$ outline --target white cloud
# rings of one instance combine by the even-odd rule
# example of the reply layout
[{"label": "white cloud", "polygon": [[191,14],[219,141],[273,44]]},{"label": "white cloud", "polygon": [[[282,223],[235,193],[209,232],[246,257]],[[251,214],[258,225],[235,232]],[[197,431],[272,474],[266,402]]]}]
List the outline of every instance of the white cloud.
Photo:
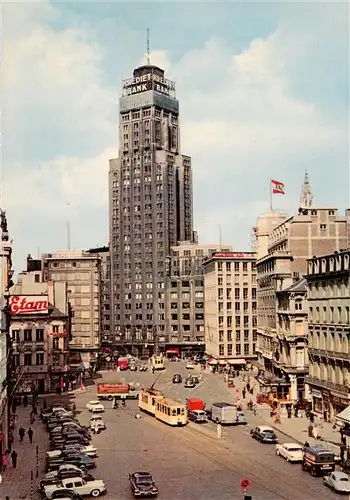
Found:
[{"label": "white cloud", "polygon": [[[49,226],[38,243],[31,234],[21,232],[29,215],[45,214],[47,220],[60,225],[65,205],[69,202],[76,221],[76,246],[89,246],[95,232],[107,240],[108,159],[117,155],[118,129],[117,121],[119,82],[112,89],[107,85],[103,69],[104,48],[94,38],[90,27],[82,23],[74,28],[53,28],[51,23],[64,25],[59,9],[45,2],[33,3],[6,4],[4,8],[5,33],[4,48],[4,203],[9,212],[9,225],[15,227],[17,241],[23,255],[39,244],[60,246],[54,225]],[[181,141],[183,153],[193,156],[195,207],[195,220],[205,241],[218,239],[218,223],[222,225],[223,239],[239,247],[247,242],[255,219],[268,203],[268,179],[272,176],[285,180],[288,196],[277,199],[280,206],[290,209],[296,205],[304,168],[309,166],[311,182],[322,167],[320,159],[331,150],[336,158],[344,133],[336,124],[329,123],[315,105],[297,98],[293,93],[285,61],[301,58],[301,42],[280,28],[265,39],[254,39],[242,53],[237,53],[223,40],[211,38],[201,47],[187,53],[178,60],[170,60],[167,50],[156,50],[151,53],[151,62],[165,69],[167,77],[176,80],[181,116]],[[94,213],[103,215],[107,219],[91,222]]]}]

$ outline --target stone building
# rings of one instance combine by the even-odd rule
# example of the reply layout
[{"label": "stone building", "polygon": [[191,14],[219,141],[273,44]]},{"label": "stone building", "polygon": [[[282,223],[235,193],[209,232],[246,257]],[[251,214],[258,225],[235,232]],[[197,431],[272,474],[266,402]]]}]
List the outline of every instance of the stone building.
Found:
[{"label": "stone building", "polygon": [[345,250],[322,256],[312,258],[308,260],[308,271],[306,276],[308,288],[309,338],[309,355],[310,359],[309,376],[306,380],[311,392],[314,411],[320,413],[327,420],[332,420],[334,416],[350,405],[350,357],[349,348],[350,326],[350,250]]},{"label": "stone building", "polygon": [[[287,218],[270,231],[268,242],[267,254],[257,260],[258,300],[258,334],[257,351],[261,365],[265,371],[265,377],[261,377],[261,382],[278,389],[281,397],[290,396],[291,386],[291,379],[286,373],[282,374],[277,360],[281,355],[277,327],[278,320],[277,301],[277,292],[281,292],[290,287],[306,273],[308,258],[342,249],[347,247],[350,216],[350,211],[346,212],[345,216],[339,216],[337,208],[312,206],[311,186],[306,175],[301,194],[301,205],[297,215]],[[295,385],[293,385],[293,395],[295,395]]]},{"label": "stone building", "polygon": [[101,256],[85,251],[63,251],[50,254],[42,255],[43,267],[43,280],[48,281],[54,281],[54,283],[67,283],[71,321],[71,334],[69,345],[71,355],[75,352],[77,361],[81,360],[86,368],[90,368],[91,363],[96,362],[96,355],[100,346],[101,334]]},{"label": "stone building", "polygon": [[181,352],[191,353],[205,350],[204,301],[204,269],[203,264],[208,257],[221,250],[225,252],[233,249],[230,245],[223,245],[203,244],[188,242],[179,242],[179,244],[171,248],[171,254],[169,260],[169,285],[167,288],[167,300],[168,304],[167,311],[167,328],[170,333],[169,346],[178,347]]},{"label": "stone building", "polygon": [[66,387],[68,383],[69,368],[68,357],[69,335],[68,297],[66,283],[41,282],[41,271],[20,273],[18,282],[10,289],[9,305],[10,319],[10,334],[12,341],[12,369],[16,374],[16,393],[30,393],[34,390],[43,393]]},{"label": "stone building", "polygon": [[220,362],[228,362],[238,365],[244,365],[248,359],[256,359],[257,319],[256,271],[255,266],[256,262],[255,253],[251,252],[216,252],[204,262],[204,300],[205,336],[206,352]]}]

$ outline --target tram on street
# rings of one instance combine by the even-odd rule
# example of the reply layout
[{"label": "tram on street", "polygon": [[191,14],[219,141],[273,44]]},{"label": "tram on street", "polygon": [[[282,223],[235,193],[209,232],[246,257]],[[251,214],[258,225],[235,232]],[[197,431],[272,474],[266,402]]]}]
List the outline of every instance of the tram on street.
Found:
[{"label": "tram on street", "polygon": [[185,405],[176,401],[166,398],[158,399],[157,398],[155,412],[155,417],[159,420],[171,426],[184,426],[188,423],[187,410]]},{"label": "tram on street", "polygon": [[165,368],[164,364],[164,360],[163,356],[157,355],[153,355],[150,359],[151,368],[155,370],[162,370]]},{"label": "tram on street", "polygon": [[156,407],[156,402],[161,399],[164,399],[164,395],[162,391],[157,389],[149,388],[147,389],[141,389],[139,396],[139,409],[148,413],[154,416]]}]

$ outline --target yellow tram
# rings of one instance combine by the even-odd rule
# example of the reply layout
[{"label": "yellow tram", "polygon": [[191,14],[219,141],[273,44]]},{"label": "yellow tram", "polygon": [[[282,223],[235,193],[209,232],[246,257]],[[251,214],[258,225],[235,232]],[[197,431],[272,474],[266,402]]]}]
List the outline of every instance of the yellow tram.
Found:
[{"label": "yellow tram", "polygon": [[139,396],[139,409],[148,413],[154,416],[155,415],[156,403],[159,399],[163,399],[164,395],[162,391],[152,388],[147,389],[141,389]]},{"label": "yellow tram", "polygon": [[150,359],[151,368],[155,370],[164,370],[165,366],[163,357],[159,355],[153,355]]},{"label": "yellow tram", "polygon": [[183,426],[187,424],[187,410],[185,405],[176,401],[164,397],[156,400],[155,417],[165,423],[172,426]]}]

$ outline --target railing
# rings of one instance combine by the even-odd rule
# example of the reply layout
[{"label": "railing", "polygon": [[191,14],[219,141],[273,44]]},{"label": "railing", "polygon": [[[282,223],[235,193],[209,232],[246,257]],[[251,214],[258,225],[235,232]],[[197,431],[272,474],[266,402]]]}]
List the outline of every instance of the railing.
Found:
[{"label": "railing", "polygon": [[324,357],[328,357],[335,358],[339,359],[350,360],[350,354],[345,352],[341,352],[330,350],[321,349],[313,348],[309,347],[309,352],[314,355],[318,355]]},{"label": "railing", "polygon": [[311,376],[305,378],[305,382],[325,389],[336,391],[340,393],[343,393],[350,394],[350,387],[340,384],[328,381],[324,381]]},{"label": "railing", "polygon": [[46,365],[29,365],[31,366],[26,366],[26,373],[47,373],[48,371],[48,366]]},{"label": "railing", "polygon": [[66,372],[68,371],[68,367],[64,365],[51,365],[49,368],[50,372],[54,373],[61,372]]}]

